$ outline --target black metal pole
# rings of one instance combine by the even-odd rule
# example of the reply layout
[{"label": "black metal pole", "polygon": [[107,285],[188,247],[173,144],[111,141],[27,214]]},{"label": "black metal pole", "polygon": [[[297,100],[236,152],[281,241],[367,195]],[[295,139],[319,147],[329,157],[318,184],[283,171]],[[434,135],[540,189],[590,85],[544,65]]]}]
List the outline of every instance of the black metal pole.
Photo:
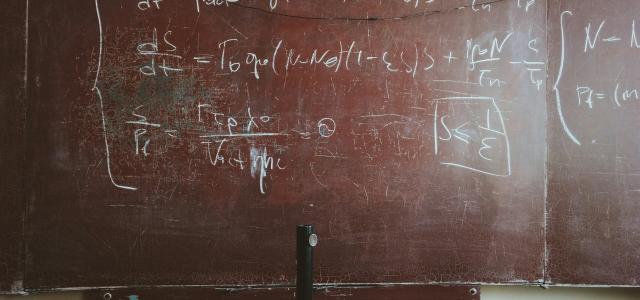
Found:
[{"label": "black metal pole", "polygon": [[313,290],[313,249],[317,243],[317,237],[314,232],[314,229],[312,225],[297,225],[297,260],[296,297],[297,300],[312,300]]}]

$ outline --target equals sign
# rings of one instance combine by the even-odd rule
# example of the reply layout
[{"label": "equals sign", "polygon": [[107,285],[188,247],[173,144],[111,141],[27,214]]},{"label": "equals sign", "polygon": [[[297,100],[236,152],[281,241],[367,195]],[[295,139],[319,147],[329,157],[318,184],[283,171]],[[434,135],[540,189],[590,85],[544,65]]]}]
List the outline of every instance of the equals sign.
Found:
[{"label": "equals sign", "polygon": [[595,93],[596,98],[599,100],[604,100],[605,98],[605,94],[603,93]]},{"label": "equals sign", "polygon": [[616,36],[611,36],[611,37],[603,39],[602,41],[607,42],[617,42],[621,41],[621,38],[620,38]]},{"label": "equals sign", "polygon": [[193,59],[198,63],[205,64],[210,64],[211,62],[211,58],[214,56],[195,56]]}]

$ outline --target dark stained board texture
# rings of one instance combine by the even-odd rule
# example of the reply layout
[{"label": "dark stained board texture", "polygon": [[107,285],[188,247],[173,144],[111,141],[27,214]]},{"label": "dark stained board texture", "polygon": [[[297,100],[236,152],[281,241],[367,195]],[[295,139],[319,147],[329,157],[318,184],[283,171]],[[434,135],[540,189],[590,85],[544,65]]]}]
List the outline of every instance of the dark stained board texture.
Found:
[{"label": "dark stained board texture", "polygon": [[[309,1],[299,0],[290,1],[284,0],[245,0],[233,3],[233,5],[239,6],[275,15],[302,19],[349,20],[362,20],[393,19],[428,15],[448,10],[473,6],[473,10],[490,10],[489,6],[482,5],[503,1],[501,0],[478,0],[474,1],[460,0],[409,0],[391,1],[369,0],[352,0],[347,2],[343,0]],[[207,5],[200,4],[196,9],[204,10]],[[212,1],[205,1],[211,3],[215,6]],[[524,3],[519,3],[522,8]]]},{"label": "dark stained board texture", "polygon": [[[279,288],[271,289],[231,290],[204,288],[189,287],[185,288],[143,288],[117,289],[113,290],[103,289],[86,292],[83,298],[89,300],[125,300],[136,299],[140,300],[155,299],[179,300],[206,299],[214,300],[241,299],[262,299],[266,300],[275,299],[282,300],[295,299],[295,289]],[[412,286],[410,287],[371,287],[349,288],[329,288],[316,290],[313,297],[318,300],[391,300],[395,299],[414,300],[480,300],[480,286],[448,286],[444,287],[438,286]]]},{"label": "dark stained board texture", "polygon": [[294,227],[300,223],[314,223],[321,239],[316,255],[316,280],[328,284],[381,283],[514,282],[638,285],[639,197],[638,87],[637,58],[640,42],[634,15],[640,5],[634,1],[472,1],[286,0],[225,2],[221,1],[27,1],[4,2],[0,15],[2,73],[0,83],[0,192],[0,292],[68,287],[193,284],[216,285],[291,285],[294,281]]},{"label": "dark stained board texture", "polygon": [[546,58],[545,3],[448,1],[409,3],[405,1],[322,1],[281,1],[273,10],[262,0],[215,6],[193,1],[106,1],[31,1],[29,65],[29,149],[32,186],[29,195],[26,288],[177,284],[292,284],[294,280],[294,228],[299,223],[313,223],[321,239],[316,252],[316,281],[323,283],[537,282],[543,278],[544,254],[545,96]]},{"label": "dark stained board texture", "polygon": [[637,130],[640,123],[640,76],[638,72],[640,48],[640,26],[637,22],[640,1],[554,1],[549,2],[550,66],[551,73],[548,96],[549,124],[548,243],[549,252],[548,281],[558,283],[638,285],[640,257],[640,137]]},{"label": "dark stained board texture", "polygon": [[3,1],[0,11],[0,63],[2,70],[0,74],[0,222],[0,292],[19,291],[22,287],[23,255],[23,235],[25,168],[25,144],[24,131],[26,127],[25,100],[25,61],[26,33],[25,22],[26,6],[24,1],[14,0]]}]

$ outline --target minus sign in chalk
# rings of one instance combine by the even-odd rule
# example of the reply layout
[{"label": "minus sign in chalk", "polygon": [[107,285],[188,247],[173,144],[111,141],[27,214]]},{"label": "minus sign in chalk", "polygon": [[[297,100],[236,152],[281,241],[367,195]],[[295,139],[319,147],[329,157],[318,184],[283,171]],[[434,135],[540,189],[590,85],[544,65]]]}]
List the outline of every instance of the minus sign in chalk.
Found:
[{"label": "minus sign in chalk", "polygon": [[282,133],[241,133],[237,134],[220,134],[202,135],[199,137],[204,138],[210,138],[229,137],[256,137],[277,136],[288,136],[288,134]]}]

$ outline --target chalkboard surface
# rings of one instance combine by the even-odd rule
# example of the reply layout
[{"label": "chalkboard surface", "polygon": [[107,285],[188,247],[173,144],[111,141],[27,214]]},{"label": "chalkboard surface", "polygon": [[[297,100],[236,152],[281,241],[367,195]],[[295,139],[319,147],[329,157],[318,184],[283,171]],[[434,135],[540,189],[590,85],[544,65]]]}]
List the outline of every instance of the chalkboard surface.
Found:
[{"label": "chalkboard surface", "polygon": [[0,292],[7,291],[19,291],[22,287],[23,256],[22,249],[23,233],[24,201],[25,137],[25,75],[25,13],[26,7],[24,1],[4,1],[0,13],[0,65],[3,69],[0,73],[0,135]]},{"label": "chalkboard surface", "polygon": [[29,172],[33,186],[28,193],[26,284],[27,288],[176,284],[291,284],[294,280],[294,227],[300,223],[314,223],[321,237],[316,256],[318,283],[537,282],[543,278],[546,127],[546,3],[458,1],[321,1],[279,1],[273,7],[266,1],[31,1],[29,19]]},{"label": "chalkboard surface", "polygon": [[[639,116],[640,78],[635,73],[640,42],[640,24],[636,24],[637,1],[447,0],[291,0],[189,1],[159,0],[19,1],[6,1],[0,11],[0,171],[0,292],[56,288],[194,285],[277,288],[270,296],[286,295],[295,278],[295,224],[313,223],[321,239],[316,254],[316,281],[325,288],[340,285],[507,283],[638,285],[640,214]],[[431,293],[469,299],[467,288],[446,289],[417,287],[380,292],[370,289],[345,292],[360,297]],[[99,298],[104,291],[121,296],[131,291],[154,298],[167,290],[133,289],[92,291]],[[261,296],[262,290],[229,295],[205,289],[185,291],[221,297]],[[168,291],[182,297],[181,289]]]},{"label": "chalkboard surface", "polygon": [[65,287],[182,285],[269,285],[283,287],[294,283],[294,227],[300,223],[314,223],[321,239],[316,256],[316,280],[322,284],[506,282],[637,285],[640,232],[638,141],[640,79],[635,72],[640,39],[634,13],[640,4],[630,0],[600,1],[413,1],[345,0],[195,1],[28,1],[9,1],[0,12],[0,60],[4,69],[0,76],[0,191],[0,291]]},{"label": "chalkboard surface", "polygon": [[549,280],[553,282],[588,284],[614,284],[637,285],[640,273],[636,266],[640,263],[640,181],[640,141],[638,131],[640,123],[638,56],[640,49],[640,24],[636,24],[639,1],[550,1],[549,21],[551,64],[553,85],[549,94],[549,195],[548,199],[549,223]]}]

